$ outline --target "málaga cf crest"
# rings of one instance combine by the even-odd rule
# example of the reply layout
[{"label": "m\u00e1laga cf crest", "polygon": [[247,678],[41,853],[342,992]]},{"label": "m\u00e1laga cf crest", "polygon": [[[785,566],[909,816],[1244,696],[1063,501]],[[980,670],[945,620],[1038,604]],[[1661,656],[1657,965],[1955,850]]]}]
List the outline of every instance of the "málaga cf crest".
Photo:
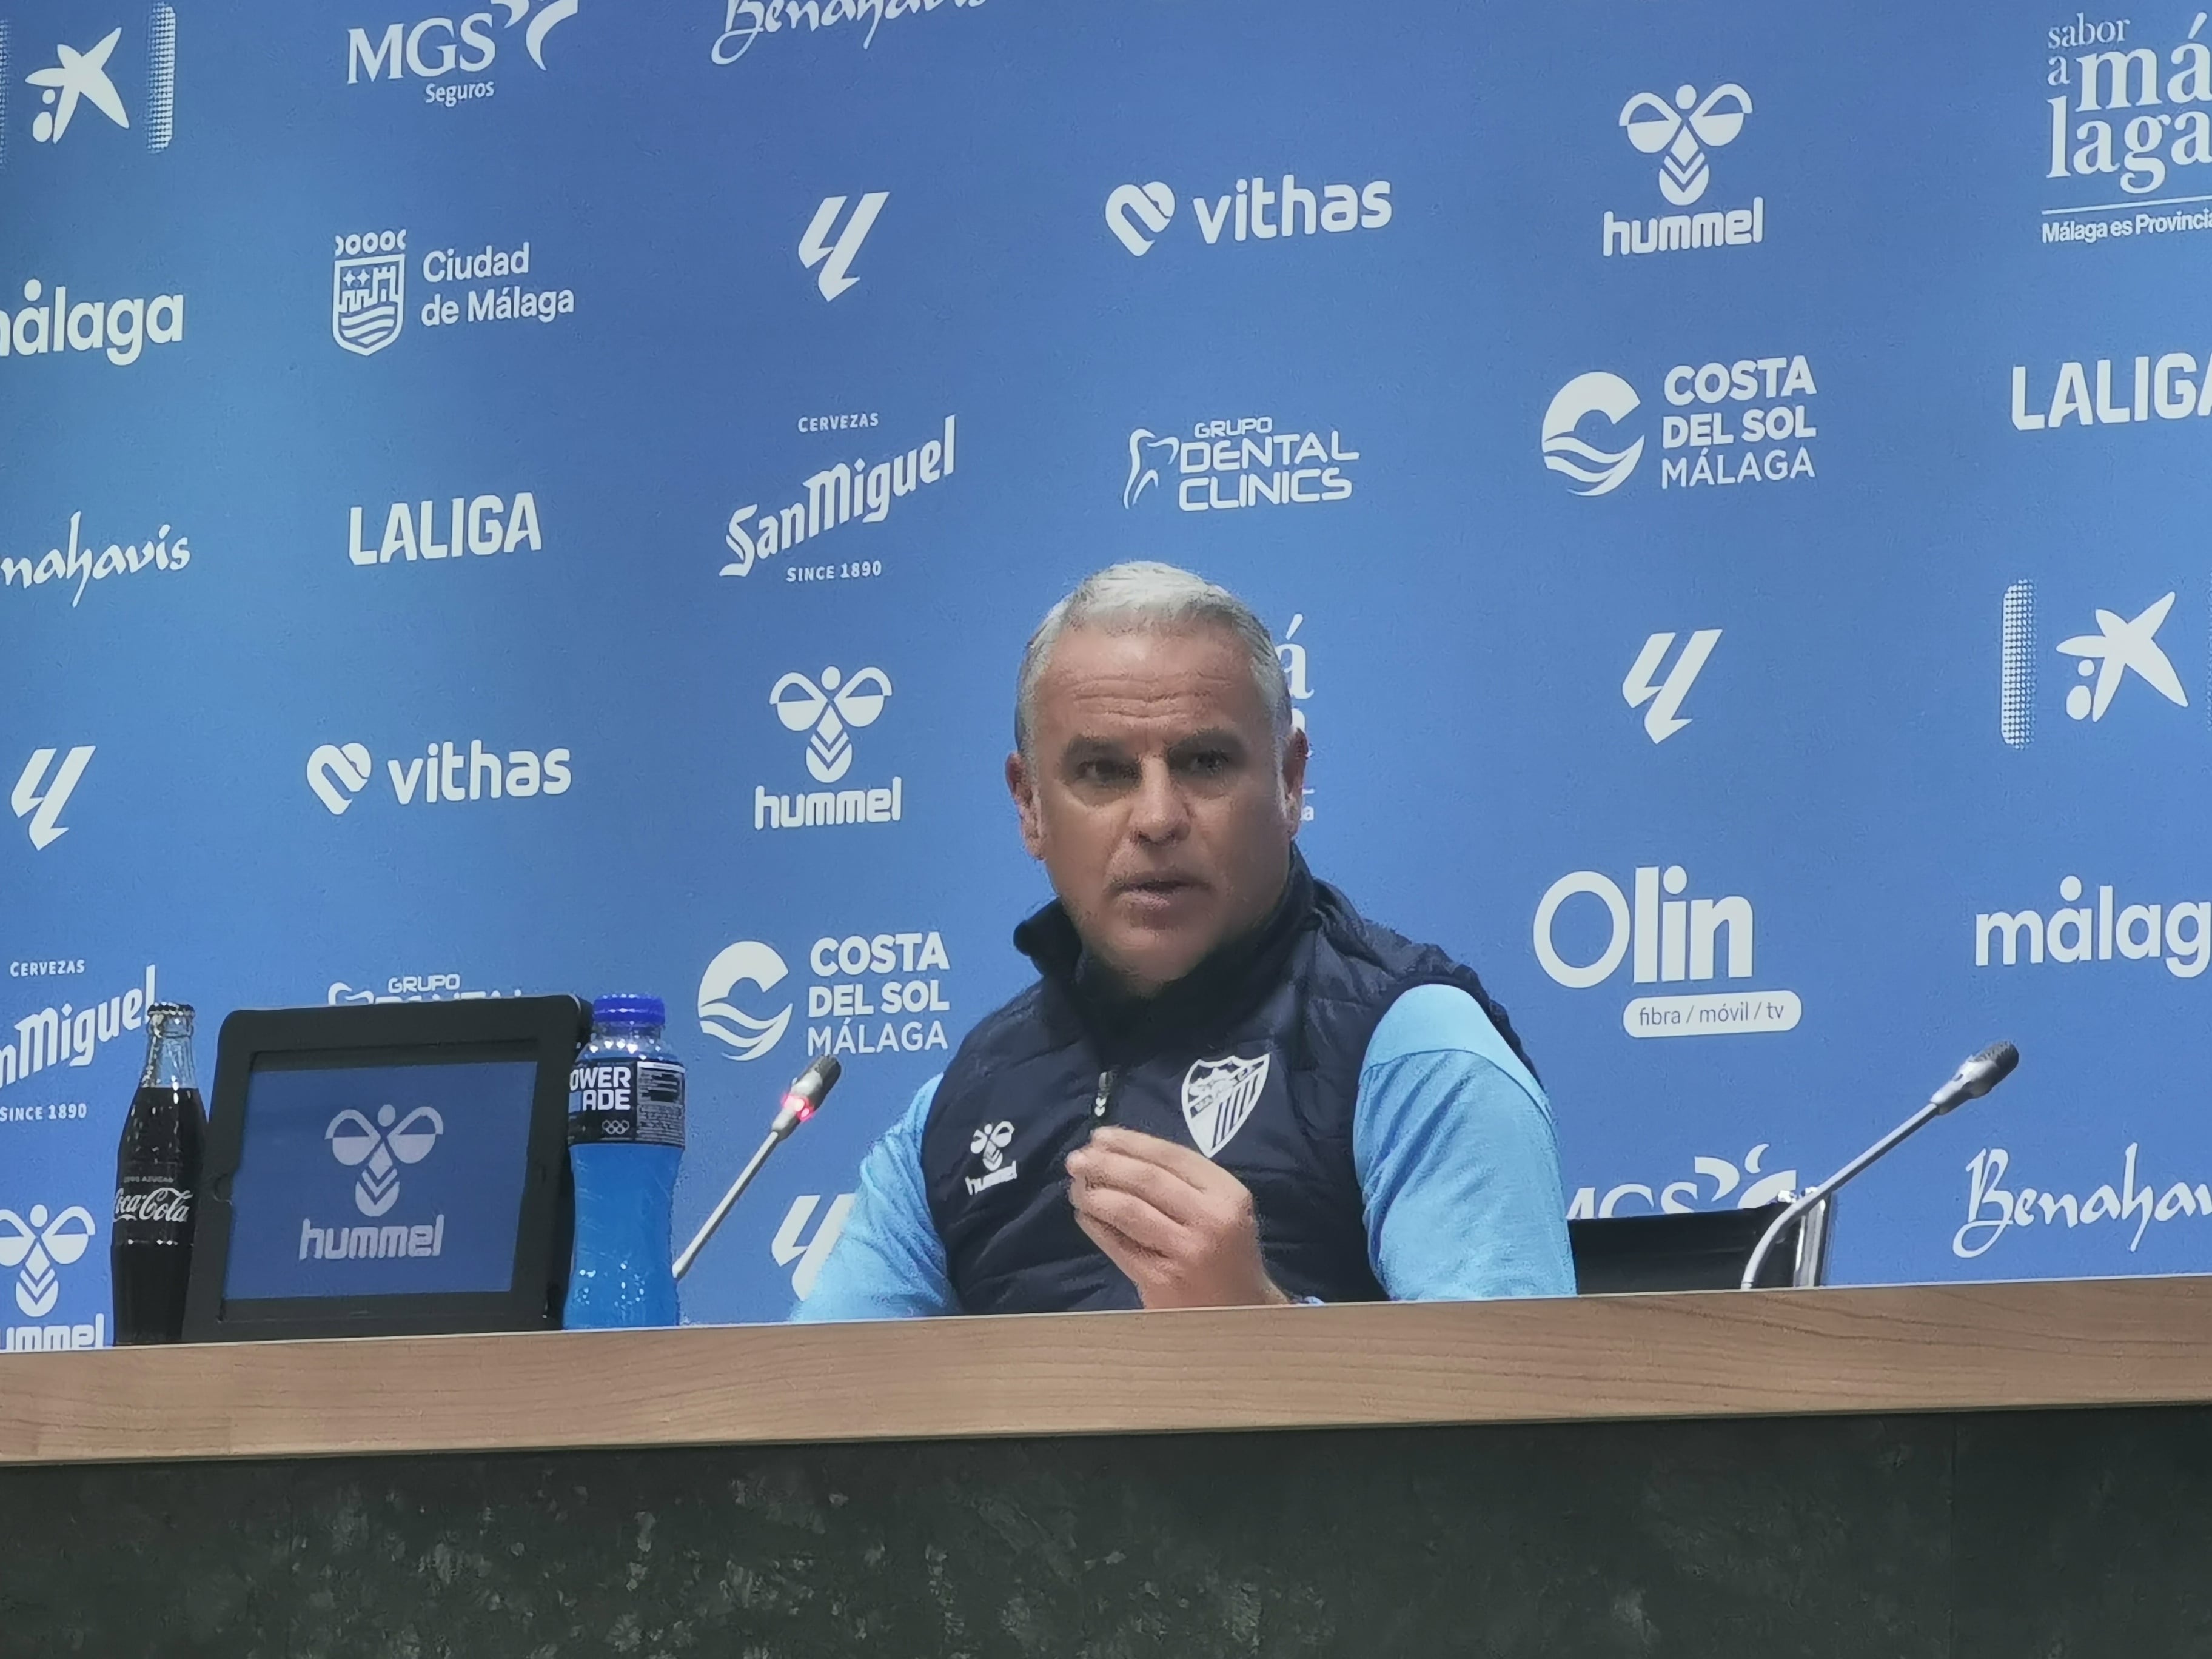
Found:
[{"label": "m\u00e1laga cf crest", "polygon": [[1187,1124],[1197,1147],[1209,1158],[1215,1158],[1243,1126],[1256,1105],[1267,1084],[1272,1054],[1265,1053],[1251,1060],[1233,1055],[1194,1062],[1186,1074],[1182,1089],[1182,1103]]}]

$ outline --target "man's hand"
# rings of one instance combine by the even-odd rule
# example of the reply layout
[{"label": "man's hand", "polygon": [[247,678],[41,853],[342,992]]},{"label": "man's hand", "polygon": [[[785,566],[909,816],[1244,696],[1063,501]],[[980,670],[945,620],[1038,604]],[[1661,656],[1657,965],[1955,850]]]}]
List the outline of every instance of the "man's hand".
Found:
[{"label": "man's hand", "polygon": [[1192,1148],[1124,1127],[1102,1127],[1066,1160],[1072,1201],[1081,1229],[1135,1285],[1146,1309],[1284,1304],[1290,1299],[1267,1277],[1250,1192],[1239,1180]]}]

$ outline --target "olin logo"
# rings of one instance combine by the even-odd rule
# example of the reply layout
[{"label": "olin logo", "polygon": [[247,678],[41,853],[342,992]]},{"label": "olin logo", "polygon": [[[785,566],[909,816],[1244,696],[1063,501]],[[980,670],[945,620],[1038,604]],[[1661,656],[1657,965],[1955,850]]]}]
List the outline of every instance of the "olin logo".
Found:
[{"label": "olin logo", "polygon": [[83,1206],[73,1206],[52,1217],[44,1204],[33,1205],[27,1218],[9,1209],[0,1207],[0,1268],[17,1268],[15,1300],[25,1316],[41,1319],[54,1309],[59,1294],[58,1267],[74,1264],[83,1256],[96,1231],[95,1220]]},{"label": "olin logo", "polygon": [[94,745],[71,747],[47,783],[47,772],[58,752],[54,748],[41,748],[33,752],[11,791],[10,805],[16,817],[30,817],[27,833],[34,848],[42,850],[69,831],[58,821],[95,750]]},{"label": "olin logo", "polygon": [[831,783],[841,780],[850,769],[854,749],[847,731],[872,725],[881,714],[893,687],[879,668],[866,667],[846,679],[836,667],[827,667],[821,673],[819,686],[801,673],[786,673],[773,687],[769,700],[787,731],[810,732],[806,759],[809,772],[818,782]]},{"label": "olin logo", "polygon": [[1652,679],[1677,636],[1672,631],[1650,635],[1623,682],[1622,694],[1632,710],[1649,703],[1643,723],[1651,742],[1657,744],[1686,727],[1692,720],[1677,713],[1723,633],[1717,629],[1693,631],[1662,683]]},{"label": "olin logo", "polygon": [[1109,229],[1133,256],[1141,257],[1150,250],[1155,239],[1166,229],[1176,212],[1176,202],[1173,191],[1165,184],[1158,180],[1141,185],[1125,184],[1115,189],[1106,200],[1105,216]]},{"label": "olin logo", "polygon": [[360,1169],[353,1193],[356,1207],[364,1217],[379,1218],[391,1211],[399,1197],[399,1166],[418,1164],[430,1153],[445,1127],[441,1114],[429,1106],[418,1107],[400,1120],[394,1105],[380,1106],[374,1125],[361,1111],[349,1108],[337,1114],[326,1127],[325,1137],[334,1158],[343,1166]]},{"label": "olin logo", "polygon": [[821,204],[802,238],[798,252],[805,269],[822,266],[816,282],[825,301],[833,301],[856,284],[859,279],[847,273],[888,198],[888,191],[873,191],[862,195],[834,245],[825,240],[848,199],[843,196],[827,197]]}]

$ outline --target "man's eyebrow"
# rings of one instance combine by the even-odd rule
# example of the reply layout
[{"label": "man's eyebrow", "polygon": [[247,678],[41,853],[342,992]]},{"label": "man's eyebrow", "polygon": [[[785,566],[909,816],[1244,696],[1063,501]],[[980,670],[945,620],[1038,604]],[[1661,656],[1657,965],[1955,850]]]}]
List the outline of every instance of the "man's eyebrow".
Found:
[{"label": "man's eyebrow", "polygon": [[1061,750],[1062,759],[1122,757],[1127,753],[1125,746],[1119,742],[1102,737],[1079,734],[1067,740]]},{"label": "man's eyebrow", "polygon": [[1170,754],[1182,755],[1203,749],[1223,749],[1241,752],[1248,746],[1243,736],[1231,728],[1212,727],[1205,729],[1180,739],[1170,747]]}]

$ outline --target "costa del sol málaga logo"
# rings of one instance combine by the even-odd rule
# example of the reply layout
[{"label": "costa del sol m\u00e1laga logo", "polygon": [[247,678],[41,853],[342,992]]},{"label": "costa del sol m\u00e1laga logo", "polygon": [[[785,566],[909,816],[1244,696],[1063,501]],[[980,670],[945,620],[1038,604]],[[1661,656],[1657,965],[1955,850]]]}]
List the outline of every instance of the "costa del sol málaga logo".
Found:
[{"label": "costa del sol m\u00e1laga logo", "polygon": [[1555,394],[1544,414],[1541,428],[1545,466],[1571,479],[1579,495],[1602,495],[1618,489],[1635,470],[1645,445],[1643,436],[1616,452],[1601,448],[1577,436],[1577,428],[1587,416],[1600,414],[1613,427],[1639,407],[1639,396],[1626,380],[1607,371],[1592,371],[1575,376]]},{"label": "costa del sol m\u00e1laga logo", "polygon": [[333,1157],[343,1165],[359,1170],[353,1196],[357,1208],[365,1217],[378,1218],[390,1212],[399,1197],[399,1166],[418,1164],[430,1153],[445,1127],[441,1114],[429,1106],[417,1107],[401,1120],[394,1105],[380,1106],[374,1123],[358,1109],[348,1108],[335,1115],[325,1132]]}]

